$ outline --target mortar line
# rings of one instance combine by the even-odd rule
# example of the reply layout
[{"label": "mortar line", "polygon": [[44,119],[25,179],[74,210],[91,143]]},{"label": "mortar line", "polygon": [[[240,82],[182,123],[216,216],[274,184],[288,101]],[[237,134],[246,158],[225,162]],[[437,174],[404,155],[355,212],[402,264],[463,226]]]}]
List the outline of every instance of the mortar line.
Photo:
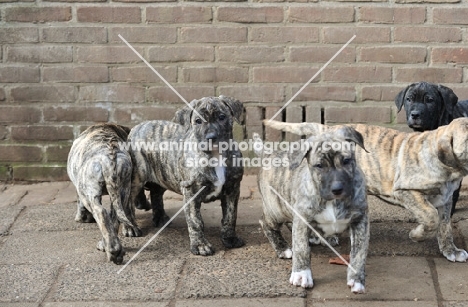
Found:
[{"label": "mortar line", "polygon": [[442,291],[441,293],[440,284],[438,278],[437,269],[435,263],[434,258],[430,257],[425,257],[426,260],[430,269],[431,278],[433,282],[438,307],[444,307],[443,300]]},{"label": "mortar line", "polygon": [[188,263],[188,258],[185,258],[180,270],[179,271],[177,275],[176,283],[174,291],[174,296],[169,300],[168,307],[175,307],[177,302],[177,295],[182,287],[182,282],[183,278],[186,274],[186,270]]},{"label": "mortar line", "polygon": [[43,307],[45,303],[47,303],[53,296],[54,291],[57,289],[59,278],[63,273],[65,270],[66,264],[61,264],[58,268],[57,272],[54,276],[52,283],[46,294],[44,296],[40,301],[38,305],[39,307]]}]

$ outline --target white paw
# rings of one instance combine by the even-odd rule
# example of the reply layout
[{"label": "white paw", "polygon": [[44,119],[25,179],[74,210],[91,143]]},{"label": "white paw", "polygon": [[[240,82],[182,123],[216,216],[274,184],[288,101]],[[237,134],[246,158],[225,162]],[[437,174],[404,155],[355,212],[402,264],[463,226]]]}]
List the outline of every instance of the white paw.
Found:
[{"label": "white paw", "polygon": [[461,249],[457,249],[454,253],[449,254],[445,254],[445,255],[447,259],[448,260],[452,262],[466,262],[468,259],[468,254],[465,250]]},{"label": "white paw", "polygon": [[293,272],[291,273],[290,282],[291,284],[296,286],[300,286],[304,288],[311,288],[313,287],[313,283],[312,274],[310,269],[309,269],[297,272]]},{"label": "white paw", "polygon": [[290,259],[292,258],[292,254],[293,254],[291,249],[288,248],[288,249],[284,251],[280,254],[279,258],[284,259]]},{"label": "white paw", "polygon": [[353,279],[352,279],[348,281],[347,285],[351,288],[351,292],[357,294],[361,294],[365,293],[365,287],[362,283],[358,282],[357,282]]},{"label": "white paw", "polygon": [[310,237],[309,239],[309,243],[312,245],[319,245],[321,242],[320,238],[316,237]]}]

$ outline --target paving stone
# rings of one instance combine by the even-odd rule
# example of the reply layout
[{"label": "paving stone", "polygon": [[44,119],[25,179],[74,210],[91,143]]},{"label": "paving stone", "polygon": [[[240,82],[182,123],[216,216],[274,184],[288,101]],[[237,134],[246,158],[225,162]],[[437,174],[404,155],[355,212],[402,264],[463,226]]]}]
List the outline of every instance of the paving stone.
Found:
[{"label": "paving stone", "polygon": [[27,186],[25,185],[6,185],[3,190],[0,194],[0,208],[9,207],[15,205],[28,193]]},{"label": "paving stone", "polygon": [[52,285],[54,278],[58,274],[59,266],[57,265],[40,265],[36,263],[33,265],[14,265],[10,264],[6,265],[0,265],[0,302],[39,302],[43,300]]},{"label": "paving stone", "polygon": [[58,192],[69,184],[68,182],[54,182],[50,183],[46,182],[44,183],[32,184],[27,186],[27,193],[21,200],[18,204],[26,206],[36,205],[47,204],[51,203],[58,194]]},{"label": "paving stone", "polygon": [[67,182],[63,184],[65,185],[60,187],[56,195],[52,201],[50,203],[54,204],[75,203],[77,199],[76,190],[75,186],[70,182]]},{"label": "paving stone", "polygon": [[352,298],[354,300],[401,300],[436,301],[436,296],[429,266],[425,258],[417,257],[370,257],[367,259],[366,274],[366,294],[360,295],[356,295],[352,294],[346,284],[346,267],[337,265],[328,265],[328,259],[318,258],[312,258],[312,271],[314,279],[314,287],[307,297],[316,300],[336,300]]},{"label": "paving stone", "polygon": [[8,234],[9,230],[15,221],[18,216],[25,207],[17,206],[12,206],[2,209],[2,215],[0,219],[0,236],[3,236]]},{"label": "paving stone", "polygon": [[286,298],[252,298],[230,299],[224,299],[208,300],[204,299],[198,300],[180,300],[176,302],[176,307],[232,307],[236,306],[251,307],[256,307],[260,306],[271,307],[298,306],[303,306],[305,299],[296,297]]},{"label": "paving stone", "polygon": [[246,261],[242,259],[222,259],[210,257],[199,259],[189,259],[184,269],[185,274],[181,280],[178,289],[177,297],[186,299],[189,298],[209,298],[228,297],[232,298],[249,297],[263,297],[292,296],[305,297],[306,291],[300,288],[291,287],[287,281],[290,275],[291,265],[290,261],[283,261],[279,259],[259,259]]},{"label": "paving stone", "polygon": [[169,305],[169,302],[127,302],[123,301],[115,302],[109,302],[89,301],[87,302],[49,302],[42,305],[44,307],[87,307],[91,306],[96,307],[154,307],[165,307]]},{"label": "paving stone", "polygon": [[465,263],[454,263],[450,262],[445,259],[434,259],[436,267],[440,289],[444,300],[467,300],[468,296],[468,281],[466,277],[468,274],[468,265]]},{"label": "paving stone", "polygon": [[455,301],[447,302],[443,302],[443,306],[446,307],[468,307],[468,300],[466,301]]},{"label": "paving stone", "polygon": [[314,307],[372,307],[376,306],[381,307],[396,307],[394,306],[403,307],[437,307],[438,305],[436,301],[432,302],[424,301],[423,302],[419,301],[360,301],[362,300],[356,301],[352,301],[351,299],[346,301],[321,301],[313,302],[312,305]]},{"label": "paving stone", "polygon": [[0,306],[3,307],[37,307],[41,306],[37,303],[32,303],[21,302],[17,303],[0,303]]},{"label": "paving stone", "polygon": [[163,261],[153,261],[150,266],[148,263],[132,263],[125,268],[120,274],[116,274],[121,267],[111,263],[86,265],[81,264],[67,266],[59,277],[53,292],[51,294],[51,300],[58,301],[113,301],[117,302],[121,300],[126,301],[132,301],[167,300],[174,296],[178,275],[182,267],[184,261],[179,259],[171,259]]}]

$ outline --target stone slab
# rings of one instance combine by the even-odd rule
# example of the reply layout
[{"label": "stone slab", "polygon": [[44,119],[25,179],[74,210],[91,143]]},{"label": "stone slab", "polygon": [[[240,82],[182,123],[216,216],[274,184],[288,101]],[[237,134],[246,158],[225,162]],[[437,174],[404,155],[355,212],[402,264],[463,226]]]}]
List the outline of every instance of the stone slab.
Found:
[{"label": "stone slab", "polygon": [[468,282],[467,278],[468,274],[468,263],[453,263],[448,261],[444,259],[434,259],[436,267],[440,289],[444,300],[467,300],[468,296]]},{"label": "stone slab", "polygon": [[85,302],[47,302],[41,305],[44,307],[87,307],[91,306],[96,307],[165,307],[169,305],[169,302],[130,302],[122,301],[116,302],[90,301]]},{"label": "stone slab", "polygon": [[358,300],[360,301],[355,301],[350,299],[345,301],[340,300],[338,301],[329,301],[329,300],[313,302],[312,305],[314,307],[376,307],[374,306],[383,307],[396,307],[394,306],[403,307],[437,307],[438,305],[436,301],[432,302],[428,301],[364,301]]},{"label": "stone slab", "polygon": [[26,206],[46,204],[50,204],[58,194],[60,190],[66,187],[70,183],[66,182],[53,182],[51,183],[47,182],[42,183],[27,185],[27,193],[21,200],[18,204]]},{"label": "stone slab", "polygon": [[0,219],[0,236],[4,236],[8,234],[11,227],[17,218],[18,216],[25,207],[17,206],[11,206],[2,209],[2,215]]},{"label": "stone slab", "polygon": [[296,297],[286,298],[283,297],[279,298],[252,298],[230,299],[222,299],[208,300],[204,299],[196,300],[178,300],[175,305],[175,307],[233,307],[237,306],[248,307],[273,307],[296,306],[304,306],[305,302],[305,299]]}]

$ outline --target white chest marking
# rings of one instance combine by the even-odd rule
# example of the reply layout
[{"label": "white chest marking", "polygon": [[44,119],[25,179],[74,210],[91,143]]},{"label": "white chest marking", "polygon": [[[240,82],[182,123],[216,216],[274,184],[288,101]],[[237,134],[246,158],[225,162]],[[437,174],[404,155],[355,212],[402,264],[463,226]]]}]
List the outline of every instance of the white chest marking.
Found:
[{"label": "white chest marking", "polygon": [[207,198],[218,196],[222,189],[226,179],[225,178],[225,167],[221,166],[216,166],[215,169],[216,174],[218,179],[217,181],[213,183],[215,187],[214,191],[208,195],[207,194]]},{"label": "white chest marking", "polygon": [[323,231],[325,236],[330,236],[335,234],[342,233],[349,226],[350,218],[346,219],[337,219],[336,214],[336,210],[332,203],[330,202],[326,204],[326,208],[320,214],[316,215],[314,219],[315,219],[318,225]]}]

